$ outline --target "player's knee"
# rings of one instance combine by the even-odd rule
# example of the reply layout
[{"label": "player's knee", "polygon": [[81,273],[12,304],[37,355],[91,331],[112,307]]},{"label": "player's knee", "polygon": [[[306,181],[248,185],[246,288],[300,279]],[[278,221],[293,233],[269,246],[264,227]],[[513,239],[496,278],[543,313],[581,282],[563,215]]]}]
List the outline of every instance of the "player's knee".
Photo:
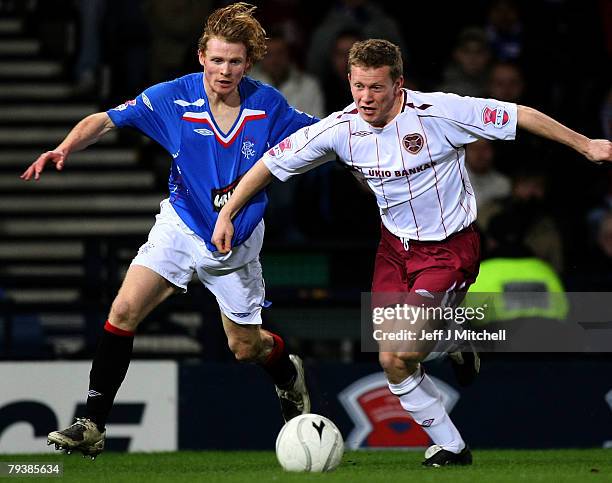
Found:
[{"label": "player's knee", "polygon": [[256,341],[244,340],[230,340],[229,343],[230,350],[232,351],[237,361],[242,362],[255,362],[259,360],[261,351],[261,344]]},{"label": "player's knee", "polygon": [[113,325],[123,330],[134,331],[140,321],[138,311],[130,301],[126,299],[117,297],[112,304],[109,319]]},{"label": "player's knee", "polygon": [[403,372],[408,368],[408,369],[414,366],[416,367],[420,362],[424,360],[427,354],[419,352],[379,352],[379,362],[386,374],[393,374],[398,371]]},{"label": "player's knee", "polygon": [[379,362],[385,373],[391,373],[398,369],[403,368],[403,362],[397,356],[395,352],[379,352]]},{"label": "player's knee", "polygon": [[428,353],[422,352],[399,352],[395,354],[400,360],[404,362],[404,364],[417,364],[423,361],[426,357]]}]

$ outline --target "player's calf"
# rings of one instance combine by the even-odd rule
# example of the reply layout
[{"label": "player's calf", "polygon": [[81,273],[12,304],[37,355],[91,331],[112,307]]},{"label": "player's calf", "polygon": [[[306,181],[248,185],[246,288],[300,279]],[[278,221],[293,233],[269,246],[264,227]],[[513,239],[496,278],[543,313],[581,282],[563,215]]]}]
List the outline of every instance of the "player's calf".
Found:
[{"label": "player's calf", "polygon": [[299,415],[309,413],[311,408],[309,393],[306,384],[305,373],[302,360],[299,356],[293,354],[289,354],[281,337],[269,331],[261,331],[272,339],[272,346],[270,351],[261,365],[272,378],[276,387],[276,391],[279,398],[280,405],[283,418],[286,422]]}]

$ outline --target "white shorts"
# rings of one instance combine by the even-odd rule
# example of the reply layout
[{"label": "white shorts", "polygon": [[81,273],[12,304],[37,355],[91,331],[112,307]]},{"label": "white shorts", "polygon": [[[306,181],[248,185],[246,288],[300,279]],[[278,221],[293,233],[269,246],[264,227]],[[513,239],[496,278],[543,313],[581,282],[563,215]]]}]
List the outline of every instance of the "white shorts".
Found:
[{"label": "white shorts", "polygon": [[265,288],[259,256],[263,241],[265,227],[262,220],[248,239],[225,255],[209,251],[202,238],[193,232],[181,219],[167,199],[160,203],[160,212],[156,217],[156,221],[149,234],[148,241],[141,246],[132,264],[146,267],[154,271],[185,292],[195,272],[199,279],[215,296],[222,312],[230,319],[239,324],[262,324],[261,309],[265,301]]}]

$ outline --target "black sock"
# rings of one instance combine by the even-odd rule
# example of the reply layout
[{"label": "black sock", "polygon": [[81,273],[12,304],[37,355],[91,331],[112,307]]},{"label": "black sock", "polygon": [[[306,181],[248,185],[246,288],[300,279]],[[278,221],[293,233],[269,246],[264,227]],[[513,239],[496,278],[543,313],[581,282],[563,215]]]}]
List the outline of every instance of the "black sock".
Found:
[{"label": "black sock", "polygon": [[117,392],[127,372],[130,362],[132,353],[134,336],[132,332],[124,331],[113,326],[107,321],[99,341],[90,373],[90,381],[87,402],[87,417],[96,423],[99,429],[103,431]]},{"label": "black sock", "polygon": [[295,380],[297,376],[296,368],[290,360],[289,355],[285,347],[285,343],[281,337],[273,333],[269,332],[274,340],[274,345],[272,351],[268,356],[267,360],[261,364],[263,368],[272,378],[275,385],[281,388],[287,388],[291,386]]}]

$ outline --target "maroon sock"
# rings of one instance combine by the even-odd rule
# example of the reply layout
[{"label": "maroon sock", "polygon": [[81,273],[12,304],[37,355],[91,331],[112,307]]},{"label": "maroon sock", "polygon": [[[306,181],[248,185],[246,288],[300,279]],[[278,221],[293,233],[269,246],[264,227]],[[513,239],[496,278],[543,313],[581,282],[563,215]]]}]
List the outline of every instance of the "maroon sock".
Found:
[{"label": "maroon sock", "polygon": [[118,328],[106,321],[103,332],[102,332],[92,364],[87,402],[87,417],[96,423],[99,429],[103,431],[117,392],[127,372],[130,362],[133,348],[134,332],[128,331]]},{"label": "maroon sock", "polygon": [[275,385],[281,388],[286,388],[292,385],[297,375],[295,367],[289,359],[289,355],[286,349],[283,339],[278,335],[268,331],[269,334],[273,337],[274,343],[272,350],[264,362],[260,364],[263,368],[272,378]]}]

